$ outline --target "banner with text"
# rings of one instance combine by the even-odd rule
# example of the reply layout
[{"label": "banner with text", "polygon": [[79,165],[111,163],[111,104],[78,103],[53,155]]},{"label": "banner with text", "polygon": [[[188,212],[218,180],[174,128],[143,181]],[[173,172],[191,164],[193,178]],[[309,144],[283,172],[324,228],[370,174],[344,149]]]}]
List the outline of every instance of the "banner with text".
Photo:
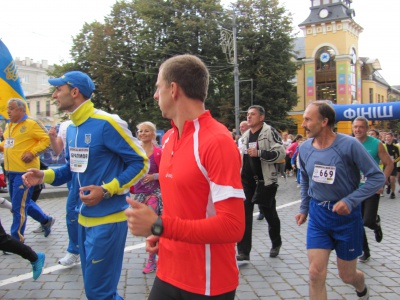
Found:
[{"label": "banner with text", "polygon": [[353,121],[356,117],[361,116],[365,117],[369,120],[387,120],[400,119],[400,102],[389,102],[387,103],[365,104],[337,105],[332,105],[336,113],[336,122],[343,121]]}]

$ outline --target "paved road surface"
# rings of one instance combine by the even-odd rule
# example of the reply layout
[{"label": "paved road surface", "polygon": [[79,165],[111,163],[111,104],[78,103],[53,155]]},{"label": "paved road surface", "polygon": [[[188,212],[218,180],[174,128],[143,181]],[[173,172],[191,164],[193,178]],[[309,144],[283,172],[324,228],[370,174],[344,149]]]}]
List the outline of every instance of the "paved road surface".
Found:
[{"label": "paved road surface", "polygon": [[[253,249],[250,263],[240,263],[240,285],[237,290],[236,299],[240,300],[273,299],[308,299],[308,264],[305,247],[305,236],[306,226],[296,226],[294,218],[299,206],[299,190],[293,176],[286,181],[281,180],[277,198],[282,226],[282,234],[283,244],[280,255],[276,258],[269,258],[270,241],[267,235],[267,225],[265,221],[254,220],[253,235]],[[26,243],[35,249],[46,253],[46,266],[43,274],[37,281],[33,281],[29,262],[15,255],[0,255],[0,299],[86,299],[83,288],[80,264],[68,269],[57,264],[58,259],[64,256],[68,240],[65,223],[65,187],[45,189],[39,204],[46,211],[57,218],[52,234],[47,238],[31,232],[39,225],[33,220],[28,220],[26,232]],[[400,229],[400,194],[397,194],[397,199],[391,201],[388,196],[381,198],[380,211],[384,236],[382,243],[376,244],[372,230],[367,231],[371,249],[371,260],[365,264],[358,265],[364,271],[371,290],[371,299],[400,299],[400,242],[397,234]],[[127,300],[137,300],[146,299],[155,277],[154,273],[144,276],[141,271],[147,258],[144,248],[143,238],[136,238],[128,233],[123,268],[118,290],[120,295]],[[350,286],[342,283],[337,274],[335,254],[332,253],[328,269],[327,291],[329,299],[357,299],[355,292]],[[0,219],[8,233],[11,225],[11,213],[0,208]]]}]

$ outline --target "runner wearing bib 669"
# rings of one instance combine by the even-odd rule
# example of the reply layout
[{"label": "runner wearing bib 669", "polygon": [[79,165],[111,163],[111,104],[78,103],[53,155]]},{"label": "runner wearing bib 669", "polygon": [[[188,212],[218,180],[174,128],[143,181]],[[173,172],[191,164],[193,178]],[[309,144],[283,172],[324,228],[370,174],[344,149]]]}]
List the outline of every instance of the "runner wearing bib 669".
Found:
[{"label": "runner wearing bib 669", "polygon": [[[310,300],[322,300],[327,299],[327,292],[325,284],[330,253],[334,249],[337,255],[337,266],[340,277],[344,283],[351,284],[356,290],[358,298],[364,300],[369,299],[369,291],[365,283],[364,273],[357,269],[357,259],[362,253],[363,225],[361,213],[361,202],[377,192],[384,185],[385,177],[377,164],[372,158],[362,144],[352,137],[342,134],[333,132],[335,121],[335,112],[331,105],[324,101],[317,101],[310,104],[304,112],[302,125],[309,139],[300,146],[301,184],[301,202],[300,211],[295,217],[298,225],[305,223],[309,214],[309,221],[307,235],[307,247],[309,262]],[[360,169],[367,179],[363,185],[359,187],[360,179]]]}]

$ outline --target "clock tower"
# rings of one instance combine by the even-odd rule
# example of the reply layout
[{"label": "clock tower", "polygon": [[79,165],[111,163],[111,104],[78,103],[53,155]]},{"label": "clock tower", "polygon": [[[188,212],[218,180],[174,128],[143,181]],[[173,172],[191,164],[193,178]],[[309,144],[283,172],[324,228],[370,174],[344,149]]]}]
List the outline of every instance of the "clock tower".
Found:
[{"label": "clock tower", "polygon": [[361,102],[361,62],[358,58],[358,39],[360,34],[364,29],[353,20],[356,12],[351,8],[352,0],[311,0],[310,15],[298,26],[303,31],[305,47],[305,56],[302,60],[303,68],[302,82],[297,82],[304,87],[303,99],[304,108],[310,103],[316,100],[328,100],[335,104],[349,104]]}]

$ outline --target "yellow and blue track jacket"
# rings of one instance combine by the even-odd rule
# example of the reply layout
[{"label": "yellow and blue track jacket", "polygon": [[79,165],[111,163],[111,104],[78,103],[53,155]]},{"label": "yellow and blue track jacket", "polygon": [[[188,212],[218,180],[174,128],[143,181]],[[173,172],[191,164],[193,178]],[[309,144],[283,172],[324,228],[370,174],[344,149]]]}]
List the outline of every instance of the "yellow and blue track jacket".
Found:
[{"label": "yellow and blue track jacket", "polygon": [[126,198],[129,193],[129,188],[147,174],[149,167],[148,159],[138,140],[134,138],[125,121],[114,115],[95,109],[92,102],[88,100],[76,109],[70,116],[73,123],[68,126],[66,136],[66,155],[67,163],[60,168],[45,171],[44,181],[53,185],[60,185],[71,180],[76,194],[80,187],[92,185],[102,186],[110,192],[112,197],[108,199],[104,199],[94,206],[87,206],[79,200],[79,224],[88,227],[104,224],[125,221],[126,217],[123,212],[128,206]]},{"label": "yellow and blue track jacket", "polygon": [[[40,165],[39,156],[45,152],[50,147],[50,139],[46,128],[38,121],[32,119],[25,114],[24,117],[17,123],[8,123],[4,131],[4,140],[0,144],[0,150],[4,152],[4,165],[6,172],[25,173],[28,168],[35,168],[39,169]],[[35,157],[31,162],[25,163],[21,158],[24,152],[31,152]]]}]

